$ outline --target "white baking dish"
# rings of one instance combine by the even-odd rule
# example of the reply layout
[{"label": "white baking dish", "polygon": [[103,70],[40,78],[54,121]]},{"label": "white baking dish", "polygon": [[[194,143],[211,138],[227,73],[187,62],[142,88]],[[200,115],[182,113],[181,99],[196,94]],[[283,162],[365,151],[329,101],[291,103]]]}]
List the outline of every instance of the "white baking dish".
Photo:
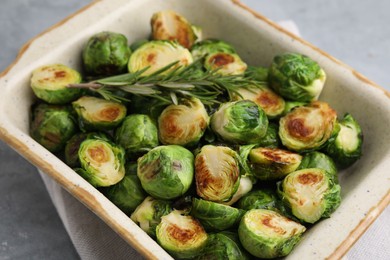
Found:
[{"label": "white baking dish", "polygon": [[328,74],[328,80],[320,99],[328,102],[342,115],[346,112],[352,113],[362,126],[365,140],[362,159],[350,168],[340,173],[340,180],[342,188],[342,204],[330,219],[323,220],[308,231],[301,242],[288,257],[288,259],[310,259],[339,258],[344,255],[353,244],[390,202],[390,141],[390,94],[341,62],[301,39],[285,31],[272,22],[242,5],[239,1],[229,0],[103,0],[96,1],[32,40],[22,48],[15,62],[1,74],[0,85],[2,92],[0,96],[0,137],[23,156],[60,184],[101,218],[125,240],[147,258],[170,259],[168,254],[125,215],[99,192],[61,161],[32,139],[29,135],[29,109],[34,99],[29,84],[32,69],[41,65],[52,63],[62,63],[78,69],[80,65],[80,50],[91,35],[104,30],[116,31],[125,34],[130,42],[148,37],[150,30],[149,21],[152,14],[157,10],[173,9],[204,29],[204,36],[223,39],[233,44],[246,62],[252,65],[268,65],[275,54],[287,51],[299,52],[308,55],[319,63]]}]

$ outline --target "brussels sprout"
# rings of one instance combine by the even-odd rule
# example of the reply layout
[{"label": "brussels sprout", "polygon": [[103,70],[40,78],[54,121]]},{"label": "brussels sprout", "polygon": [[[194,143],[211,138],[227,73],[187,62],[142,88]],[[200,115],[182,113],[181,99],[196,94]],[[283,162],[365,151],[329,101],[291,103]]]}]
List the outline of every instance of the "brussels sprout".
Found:
[{"label": "brussels sprout", "polygon": [[82,95],[82,90],[77,88],[67,88],[67,84],[77,84],[81,82],[81,77],[80,73],[64,65],[60,64],[53,64],[40,67],[36,69],[32,72],[31,83],[31,87],[34,93],[39,99],[43,100],[48,103],[53,104],[65,104],[70,102],[78,98]]},{"label": "brussels sprout", "polygon": [[80,145],[78,153],[81,165],[84,170],[82,177],[86,179],[91,184],[96,187],[105,187],[113,185],[122,180],[125,175],[125,169],[124,165],[125,161],[125,153],[124,149],[111,142],[101,139],[85,139]]},{"label": "brussels sprout", "polygon": [[228,147],[221,146],[205,145],[196,156],[195,161],[195,177],[197,194],[203,199],[218,202],[229,201],[236,192],[240,183],[240,176],[238,155],[235,151]]},{"label": "brussels sprout", "polygon": [[190,99],[182,99],[178,105],[173,104],[165,108],[158,119],[158,125],[160,140],[163,144],[175,144],[185,146],[190,146],[196,144],[204,134],[209,122],[209,117],[205,108],[201,101],[195,97]]},{"label": "brussels sprout", "polygon": [[198,260],[223,259],[232,260],[247,260],[251,259],[247,252],[243,249],[240,242],[237,234],[233,232],[225,231],[209,235],[207,244],[203,251],[201,255],[196,258]]},{"label": "brussels sprout", "polygon": [[212,116],[210,121],[212,130],[224,140],[231,143],[242,144],[246,144],[257,143],[265,136],[268,125],[268,119],[265,113],[257,104],[252,101],[246,100],[240,100],[242,101],[229,102],[222,104],[216,112]]},{"label": "brussels sprout", "polygon": [[192,26],[184,17],[175,12],[171,10],[159,11],[161,12],[154,13],[151,19],[152,35],[153,40],[165,40],[176,41],[183,46],[188,49],[193,45],[197,38]]},{"label": "brussels sprout", "polygon": [[[166,66],[174,62],[179,61],[172,69],[178,66],[186,66],[192,63],[193,59],[189,50],[178,44],[174,42],[159,40],[161,41],[150,41],[145,43],[136,49],[130,57],[128,65],[128,69],[130,73],[133,73],[149,67],[149,68],[141,74],[144,76],[149,75]],[[164,72],[169,73],[170,69]]]},{"label": "brussels sprout", "polygon": [[207,243],[208,235],[198,220],[189,215],[182,215],[180,211],[176,210],[161,218],[161,223],[157,226],[156,233],[158,243],[174,257],[181,259],[193,258],[200,254]]},{"label": "brussels sprout", "polygon": [[77,133],[70,138],[67,142],[65,146],[64,155],[66,164],[73,168],[82,166],[81,165],[79,160],[78,151],[81,143],[86,139],[102,139],[108,141],[109,141],[108,137],[103,133],[97,133],[94,132],[90,133]]},{"label": "brussels sprout", "polygon": [[71,111],[69,107],[52,105],[45,104],[41,103],[34,107],[32,113],[32,118],[30,126],[30,133],[33,139],[35,140],[51,152],[58,152],[63,149],[67,141],[74,135],[77,130],[77,126],[74,119],[71,115]]},{"label": "brussels sprout", "polygon": [[135,223],[139,225],[142,230],[143,230],[149,235],[154,238],[156,237],[156,229],[157,225],[161,222],[161,217],[162,217],[168,214],[173,210],[170,202],[166,200],[162,200],[156,199],[150,196],[149,196],[144,199],[142,203],[138,205],[134,212],[131,214],[131,218]]},{"label": "brussels sprout", "polygon": [[235,205],[239,208],[244,210],[257,209],[269,209],[271,210],[276,208],[277,202],[277,196],[275,192],[273,190],[269,189],[259,189],[257,190],[253,190],[248,193],[241,198]]},{"label": "brussels sprout", "polygon": [[274,211],[263,209],[253,209],[246,212],[246,213],[241,220],[238,230],[239,239],[246,250],[254,256],[261,258],[273,258],[282,257],[288,255],[300,240],[303,233],[305,232],[306,228],[302,225],[293,221]]},{"label": "brussels sprout", "polygon": [[323,88],[326,79],[326,75],[324,71],[315,61],[304,55],[293,53],[287,53],[285,54],[275,56],[269,70],[268,79],[271,88],[272,88],[280,95],[288,100],[299,101],[303,101],[305,102],[317,100]]},{"label": "brussels sprout", "polygon": [[268,73],[269,69],[265,67],[262,67],[248,66],[245,72],[245,76],[253,79],[259,81],[265,81],[265,83],[268,79]]},{"label": "brussels sprout", "polygon": [[154,147],[158,146],[158,134],[156,126],[149,116],[140,114],[133,114],[126,117],[125,118],[122,123],[117,129],[115,133],[115,137],[116,143],[122,146],[126,151],[126,155],[129,156],[137,155],[148,152]]},{"label": "brussels sprout", "polygon": [[217,52],[213,52],[215,53],[211,53],[205,57],[204,63],[204,67],[208,70],[217,70],[217,73],[224,75],[239,75],[244,73],[248,65],[244,62],[242,60],[237,54],[233,53]]},{"label": "brussels sprout", "polygon": [[289,113],[290,112],[296,107],[308,105],[308,103],[307,102],[293,101],[285,101],[285,105],[284,110],[282,114],[283,116]]},{"label": "brussels sprout", "polygon": [[236,192],[235,192],[230,200],[225,202],[220,202],[221,204],[228,205],[232,205],[245,195],[250,191],[252,190],[254,182],[252,177],[250,176],[241,175],[239,186]]},{"label": "brussels sprout", "polygon": [[345,168],[351,165],[355,162],[361,157],[362,153],[363,134],[360,126],[358,122],[353,118],[351,114],[346,114],[343,119],[339,122],[340,130],[334,140],[329,141],[326,147],[326,151],[328,155],[332,157],[336,163],[340,168]]},{"label": "brussels sprout", "polygon": [[286,176],[284,180],[280,183],[278,183],[278,194],[283,201],[287,208],[291,209],[292,214],[299,219],[305,222],[313,224],[323,217],[329,217],[332,212],[340,205],[340,185],[336,184],[331,176],[325,170],[317,168],[309,168],[293,172]]},{"label": "brussels sprout", "polygon": [[302,159],[302,156],[296,153],[290,152],[291,151],[275,148],[270,148],[261,147],[252,149],[249,153],[249,159],[253,174],[257,178],[261,180],[279,180],[285,177],[287,174],[296,170],[300,164]]},{"label": "brussels sprout", "polygon": [[121,209],[125,214],[130,215],[137,207],[139,205],[143,202],[147,195],[143,189],[139,180],[136,169],[137,165],[134,164],[135,167],[131,166],[126,167],[125,177],[118,183],[107,188],[104,193],[108,199]]},{"label": "brussels sprout", "polygon": [[84,96],[71,103],[78,116],[79,126],[83,131],[94,130],[108,130],[113,129],[119,125],[125,117],[127,111],[125,106],[119,103],[113,101],[109,101],[104,99],[90,96]]},{"label": "brussels sprout", "polygon": [[325,143],[334,133],[333,131],[336,123],[337,116],[336,111],[331,108],[327,103],[319,101],[314,101],[307,106],[297,107],[285,116],[280,119],[279,124],[279,135],[283,145],[292,150],[297,151],[304,151],[320,149]]},{"label": "brussels sprout", "polygon": [[82,60],[84,68],[87,74],[95,76],[106,76],[119,74],[125,72],[126,68],[131,52],[129,47],[127,38],[122,34],[106,31],[93,35],[88,41],[82,52]]},{"label": "brussels sprout", "polygon": [[325,170],[329,175],[333,177],[333,181],[337,183],[338,183],[338,175],[337,168],[332,158],[325,154],[317,151],[315,151],[304,154],[301,163],[297,169],[298,170],[308,168],[317,168]]},{"label": "brussels sprout", "polygon": [[207,230],[213,230],[220,231],[228,229],[239,223],[240,220],[245,211],[226,205],[220,204],[215,202],[198,199],[194,198],[190,214],[201,222],[202,226]]},{"label": "brussels sprout", "polygon": [[228,53],[232,54],[236,52],[233,46],[230,44],[221,40],[213,39],[208,39],[196,43],[192,46],[191,51],[192,57],[193,55],[194,60],[197,60],[205,57],[212,53],[216,53],[220,52],[224,53]]},{"label": "brussels sprout", "polygon": [[166,146],[159,146],[154,148],[146,154],[138,159],[138,165],[137,174],[140,179],[142,186],[146,191],[149,194],[154,197],[161,199],[171,199],[176,198],[184,194],[190,187],[192,183],[194,174],[194,165],[193,167],[194,159],[193,154],[188,150],[180,146],[174,145],[170,145]]},{"label": "brussels sprout", "polygon": [[282,144],[281,143],[278,132],[279,130],[279,125],[275,123],[271,122],[270,121],[267,128],[266,135],[256,144],[260,147],[271,147],[276,148],[280,146]]},{"label": "brussels sprout", "polygon": [[270,120],[279,116],[283,113],[285,106],[285,102],[283,98],[266,86],[254,86],[250,88],[241,88],[237,90],[237,95],[233,96],[235,100],[250,100],[254,102],[262,108]]}]

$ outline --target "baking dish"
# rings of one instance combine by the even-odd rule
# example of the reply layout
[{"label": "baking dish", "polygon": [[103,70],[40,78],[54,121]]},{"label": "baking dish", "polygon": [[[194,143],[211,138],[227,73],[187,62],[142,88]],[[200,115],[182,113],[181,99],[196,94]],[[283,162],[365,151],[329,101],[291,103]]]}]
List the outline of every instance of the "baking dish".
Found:
[{"label": "baking dish", "polygon": [[[28,136],[28,111],[33,97],[28,83],[31,71],[39,65],[56,62],[60,62],[79,69],[79,52],[87,38],[94,33],[104,30],[110,30],[124,33],[131,41],[147,37],[150,31],[149,20],[153,12],[164,9],[174,9],[196,24],[204,28],[205,36],[224,39],[234,44],[245,61],[253,65],[268,65],[275,54],[287,51],[294,51],[306,54],[319,62],[329,75],[328,81],[321,98],[329,102],[341,115],[345,112],[350,112],[361,122],[365,136],[364,156],[356,165],[341,174],[341,182],[343,190],[343,203],[330,219],[323,221],[310,230],[302,241],[289,257],[294,258],[303,257],[312,258],[337,257],[343,255],[354,242],[389,202],[389,174],[386,170],[390,144],[382,141],[388,140],[389,114],[389,94],[347,66],[313,46],[286,32],[265,18],[247,9],[237,1],[220,0],[216,1],[198,1],[194,4],[189,1],[97,1],[58,25],[36,38],[24,47],[15,63],[2,74],[1,83],[3,91],[0,104],[0,118],[1,136],[8,144],[58,182],[105,221],[129,243],[149,258],[170,258],[166,253],[95,189],[87,183],[64,164]],[[97,22],[95,17],[101,17]]]}]

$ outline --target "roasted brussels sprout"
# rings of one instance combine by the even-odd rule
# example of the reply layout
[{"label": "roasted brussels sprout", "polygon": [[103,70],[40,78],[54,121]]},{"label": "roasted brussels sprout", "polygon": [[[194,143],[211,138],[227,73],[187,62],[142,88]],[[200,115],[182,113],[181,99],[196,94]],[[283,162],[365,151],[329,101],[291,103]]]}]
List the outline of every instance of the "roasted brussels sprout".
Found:
[{"label": "roasted brussels sprout", "polygon": [[262,108],[268,117],[268,118],[272,119],[281,116],[285,108],[285,102],[283,98],[266,86],[254,86],[250,88],[242,88],[238,89],[237,93],[234,97],[235,100],[250,100],[254,102]]},{"label": "roasted brussels sprout", "polygon": [[218,233],[210,234],[208,238],[208,242],[201,255],[196,258],[198,260],[223,259],[232,260],[248,260],[252,258],[248,254],[242,247],[237,234],[233,232],[224,231]]},{"label": "roasted brussels sprout", "polygon": [[77,84],[81,82],[81,77],[80,73],[64,65],[60,64],[53,64],[51,65],[42,66],[36,69],[32,72],[31,83],[31,87],[35,95],[40,99],[50,104],[65,104],[70,102],[80,97],[82,93],[82,90],[77,88],[67,88],[67,84]]},{"label": "roasted brussels sprout", "polygon": [[297,169],[298,170],[309,168],[316,168],[323,169],[329,173],[329,175],[333,177],[334,182],[338,183],[338,173],[337,168],[332,158],[322,152],[315,151],[304,154],[301,163]]},{"label": "roasted brussels sprout", "polygon": [[[186,66],[192,63],[193,59],[189,50],[180,45],[175,42],[165,41],[159,41],[150,41],[145,43],[135,50],[130,57],[128,65],[128,69],[130,73],[133,73],[149,67],[149,68],[141,74],[144,76],[149,75],[166,66],[174,62],[179,61],[173,68],[179,66]],[[164,73],[169,73],[170,70],[168,70]]]},{"label": "roasted brussels sprout", "polygon": [[184,17],[175,12],[171,10],[159,11],[161,12],[154,13],[151,19],[152,35],[153,40],[165,40],[176,41],[183,46],[188,49],[192,46],[197,39],[197,34],[194,32],[193,27]]},{"label": "roasted brussels sprout", "polygon": [[125,106],[119,103],[113,101],[109,101],[104,99],[90,96],[84,96],[71,103],[78,116],[79,126],[83,131],[96,130],[109,130],[113,129],[119,125],[125,117],[127,110]]},{"label": "roasted brussels sprout", "polygon": [[269,70],[268,79],[271,88],[272,88],[280,95],[288,100],[299,101],[312,101],[317,100],[323,88],[326,79],[326,75],[324,71],[317,63],[307,56],[295,53],[288,53],[275,56]]},{"label": "roasted brussels sprout", "polygon": [[229,201],[236,192],[240,183],[240,176],[238,155],[235,151],[228,147],[221,146],[205,145],[195,157],[195,177],[197,194],[203,199],[218,202],[224,202]]},{"label": "roasted brussels sprout", "polygon": [[213,53],[228,53],[232,54],[236,53],[234,47],[230,44],[221,40],[213,39],[208,39],[196,43],[192,46],[191,51],[192,57],[193,55],[194,60],[196,60],[204,58],[210,54]]},{"label": "roasted brussels sprout", "polygon": [[74,119],[71,114],[71,109],[66,106],[49,105],[42,103],[37,105],[33,109],[32,114],[32,118],[30,126],[30,133],[33,139],[35,140],[51,152],[58,152],[63,149],[67,141],[75,134],[77,130],[77,126]]},{"label": "roasted brussels sprout", "polygon": [[208,70],[218,70],[215,72],[224,75],[239,75],[244,73],[248,65],[244,62],[242,60],[237,54],[233,53],[217,52],[213,52],[215,53],[211,53],[205,57],[204,63],[204,67]]},{"label": "roasted brussels sprout", "polygon": [[305,232],[306,228],[302,225],[293,221],[274,211],[263,209],[253,209],[246,212],[242,218],[238,230],[239,238],[244,248],[255,257],[264,258],[273,258],[282,257],[288,255],[294,247],[300,240],[303,233]]},{"label": "roasted brussels sprout", "polygon": [[189,215],[182,215],[180,211],[176,210],[162,217],[160,223],[156,229],[156,234],[158,243],[174,257],[180,259],[193,258],[200,254],[207,243],[208,235],[198,220]]},{"label": "roasted brussels sprout", "polygon": [[123,179],[118,183],[107,188],[104,192],[107,198],[122,210],[125,214],[130,215],[144,200],[147,196],[146,192],[143,189],[137,175],[137,166],[134,162],[134,165],[126,166],[125,169],[125,175]]},{"label": "roasted brussels sprout", "polygon": [[279,135],[283,145],[292,150],[297,151],[306,151],[319,149],[327,142],[330,137],[334,135],[334,129],[337,117],[336,111],[331,108],[327,103],[320,101],[315,101],[306,106],[297,107],[285,116],[280,119],[279,124]]},{"label": "roasted brussels sprout", "polygon": [[337,165],[341,168],[345,168],[351,165],[355,162],[361,157],[362,153],[363,134],[361,128],[359,124],[352,116],[352,115],[347,113],[342,120],[338,123],[340,127],[340,130],[337,135],[333,140],[329,141],[326,146],[326,150],[327,154],[333,158]]},{"label": "roasted brussels sprout", "polygon": [[174,145],[170,145],[166,146],[159,146],[154,148],[138,159],[138,165],[137,174],[140,179],[142,186],[146,191],[147,193],[156,198],[163,199],[171,199],[176,198],[184,194],[190,187],[192,183],[194,174],[194,156],[190,151],[180,146]]},{"label": "roasted brussels sprout", "polygon": [[302,221],[313,224],[323,217],[329,217],[330,215],[340,204],[341,199],[340,194],[340,185],[336,184],[331,176],[325,170],[317,168],[309,168],[293,172],[286,176],[284,180],[278,184],[278,195],[283,201],[287,208],[291,209],[293,215]]},{"label": "roasted brussels sprout", "polygon": [[196,144],[204,134],[209,122],[209,117],[205,108],[201,101],[195,97],[190,99],[182,99],[178,105],[172,104],[165,108],[158,119],[158,124],[160,140],[163,144],[175,144],[185,146],[190,146]]},{"label": "roasted brussels sprout", "polygon": [[276,208],[277,204],[277,197],[276,192],[270,189],[256,189],[258,190],[253,190],[248,193],[245,195],[237,202],[236,207],[244,210],[257,209],[269,209],[271,210]]},{"label": "roasted brussels sprout", "polygon": [[267,82],[268,78],[268,71],[269,69],[265,67],[262,67],[248,66],[245,72],[245,76],[253,79],[259,81]]},{"label": "roasted brussels sprout", "polygon": [[82,58],[84,69],[88,75],[97,76],[106,76],[119,74],[125,72],[131,52],[129,47],[127,38],[123,34],[105,31],[93,35],[88,41],[82,52]]},{"label": "roasted brussels sprout", "polygon": [[84,140],[89,139],[102,139],[108,141],[109,141],[109,138],[103,133],[96,132],[92,132],[90,133],[77,133],[70,138],[67,142],[65,146],[64,154],[64,158],[67,165],[73,168],[82,166],[80,164],[78,153],[78,152],[80,145]]},{"label": "roasted brussels sprout", "polygon": [[252,101],[246,100],[240,100],[242,101],[229,102],[222,104],[216,112],[212,115],[210,123],[212,130],[224,140],[231,143],[239,144],[258,143],[266,134],[268,123],[268,119],[265,113],[257,104]]},{"label": "roasted brussels sprout", "polygon": [[91,184],[96,187],[105,187],[113,185],[122,180],[125,175],[125,153],[124,149],[109,141],[101,139],[86,139],[81,144],[78,152],[79,158],[83,170],[82,177],[84,178]]},{"label": "roasted brussels sprout", "polygon": [[158,132],[156,126],[149,116],[140,114],[132,114],[125,117],[121,125],[116,129],[115,136],[116,143],[122,146],[126,151],[126,155],[131,158],[134,155],[139,155],[147,152],[158,145]]},{"label": "roasted brussels sprout", "polygon": [[141,229],[154,238],[156,237],[156,229],[157,225],[161,222],[161,217],[169,214],[173,210],[170,201],[164,200],[156,199],[150,196],[148,196],[143,200],[141,204],[139,204],[135,210],[131,215],[131,219],[137,224],[139,225]]},{"label": "roasted brussels sprout", "polygon": [[252,149],[249,153],[249,159],[252,172],[255,177],[261,180],[279,180],[283,178],[288,174],[296,170],[300,164],[302,159],[302,156],[296,153],[287,150],[276,148],[271,148],[259,147]]},{"label": "roasted brussels sprout", "polygon": [[208,231],[220,231],[228,229],[239,223],[240,220],[245,211],[240,209],[235,208],[230,206],[221,204],[216,202],[208,201],[201,199],[194,198],[190,214],[201,222],[202,226]]}]

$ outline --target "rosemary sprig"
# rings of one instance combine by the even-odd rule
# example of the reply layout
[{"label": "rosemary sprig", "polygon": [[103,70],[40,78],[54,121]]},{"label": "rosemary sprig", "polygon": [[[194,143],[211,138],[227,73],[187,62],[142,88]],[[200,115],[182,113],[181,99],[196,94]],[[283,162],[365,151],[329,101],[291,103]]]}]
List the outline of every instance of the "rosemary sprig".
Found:
[{"label": "rosemary sprig", "polygon": [[169,104],[172,103],[177,104],[179,97],[194,97],[198,98],[206,105],[211,105],[219,102],[217,97],[227,94],[230,98],[240,88],[244,88],[261,87],[264,83],[243,75],[222,75],[218,73],[218,69],[204,72],[198,69],[201,65],[201,61],[197,60],[187,67],[177,66],[178,61],[172,63],[146,76],[141,75],[150,68],[148,67],[134,73],[128,73],[96,80],[88,83],[74,84],[69,84],[68,88],[86,88],[99,94],[104,98],[108,100],[120,101],[127,101],[127,99],[116,94],[115,90],[121,90],[133,94],[147,96],[158,100],[163,103]]}]

